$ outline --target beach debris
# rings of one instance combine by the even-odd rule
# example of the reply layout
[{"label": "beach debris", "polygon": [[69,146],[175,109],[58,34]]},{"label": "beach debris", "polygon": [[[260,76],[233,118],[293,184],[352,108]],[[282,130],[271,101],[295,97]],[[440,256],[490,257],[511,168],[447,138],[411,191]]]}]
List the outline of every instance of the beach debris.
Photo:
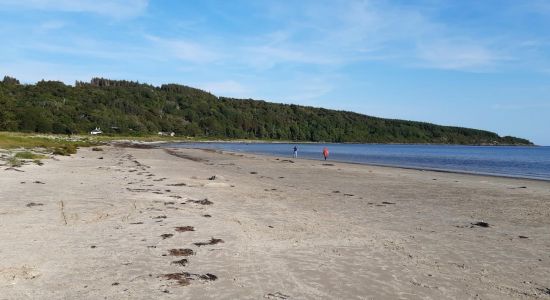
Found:
[{"label": "beach debris", "polygon": [[171,238],[173,235],[174,234],[163,234],[161,235],[162,239],[164,239]]},{"label": "beach debris", "polygon": [[279,292],[275,292],[277,293],[269,293],[264,296],[264,298],[271,299],[282,299],[284,300],[289,298],[291,296],[283,294]]},{"label": "beach debris", "polygon": [[352,194],[344,193],[344,196],[355,196]]},{"label": "beach debris", "polygon": [[205,214],[201,216],[208,218],[213,217],[209,214]]},{"label": "beach debris", "polygon": [[550,288],[546,288],[545,287],[541,288],[538,288],[536,289],[546,295],[550,295]]},{"label": "beach debris", "polygon": [[193,244],[199,247],[207,245],[214,245],[219,243],[223,243],[225,242],[221,239],[212,238],[207,242],[198,242]]},{"label": "beach debris", "polygon": [[89,247],[93,249],[97,247],[95,245],[91,245],[91,246]]},{"label": "beach debris", "polygon": [[162,203],[166,206],[167,205],[174,205],[175,203],[176,202],[169,201],[167,202]]},{"label": "beach debris", "polygon": [[117,286],[120,284],[118,282],[114,282],[113,284],[112,282],[112,286]]},{"label": "beach debris", "polygon": [[251,171],[250,174],[259,174],[255,171]]},{"label": "beach debris", "polygon": [[326,163],[321,164],[324,166],[334,166],[334,164]]},{"label": "beach debris", "polygon": [[186,286],[190,284],[190,281],[191,279],[185,276],[185,273],[173,273],[169,274],[165,274],[162,276],[168,280],[173,280],[177,281],[179,285],[184,286]]},{"label": "beach debris", "polygon": [[103,157],[98,157],[98,159],[103,160],[105,158]]},{"label": "beach debris", "polygon": [[175,227],[175,231],[180,232],[182,232],[195,231],[193,226],[178,226],[180,227]]},{"label": "beach debris", "polygon": [[185,186],[188,184],[184,183],[178,183],[174,184],[167,184],[167,186]]},{"label": "beach debris", "polygon": [[384,204],[393,205],[397,203],[384,201],[380,203]]},{"label": "beach debris", "polygon": [[331,192],[333,193],[340,193],[340,191],[336,190],[334,191]]},{"label": "beach debris", "polygon": [[208,162],[208,160],[184,154],[174,150],[170,149],[165,149],[164,151],[169,154],[177,157],[190,160],[196,162]]},{"label": "beach debris", "polygon": [[484,227],[485,228],[490,227],[490,225],[486,222],[482,221],[478,221],[480,222],[470,223],[474,226]]},{"label": "beach debris", "polygon": [[192,199],[185,201],[188,202],[194,203],[196,204],[207,205],[211,205],[214,203],[210,201],[206,198],[205,199],[199,200],[192,200]]},{"label": "beach debris", "polygon": [[128,224],[135,225],[143,224],[143,222],[132,222],[134,223],[130,223]]},{"label": "beach debris", "polygon": [[129,191],[134,192],[147,192],[152,191],[152,189],[148,189],[136,188],[125,188]]},{"label": "beach debris", "polygon": [[182,266],[186,266],[188,264],[188,260],[186,259],[180,259],[182,260],[173,261],[172,264],[176,264]]},{"label": "beach debris", "polygon": [[208,180],[215,180],[216,179],[216,175],[214,175],[210,177],[209,176]]},{"label": "beach debris", "polygon": [[92,151],[103,151],[103,149],[98,147],[94,147],[93,146]]},{"label": "beach debris", "polygon": [[219,278],[215,275],[210,273],[202,274],[204,275],[199,274],[184,272],[180,272],[182,273],[175,273],[167,274],[163,275],[163,277],[169,280],[176,280],[180,286],[186,286],[190,284],[190,281],[194,280],[209,281],[213,281],[218,279]]},{"label": "beach debris", "polygon": [[293,160],[286,159],[282,160],[280,161],[282,162],[295,163]]},{"label": "beach debris", "polygon": [[41,206],[45,205],[41,203],[29,202],[31,203],[26,204],[26,207]]},{"label": "beach debris", "polygon": [[519,235],[518,238],[523,239],[528,239],[528,237],[527,236]]},{"label": "beach debris", "polygon": [[153,219],[165,219],[168,217],[164,215],[160,215],[160,216],[153,217]]},{"label": "beach debris", "polygon": [[203,275],[199,275],[200,279],[204,280],[213,281],[218,279],[219,278],[215,275],[210,273],[207,273]]},{"label": "beach debris", "polygon": [[[146,149],[151,149],[156,147],[155,145],[151,144],[136,142],[124,141],[126,142],[113,142],[112,145],[116,146],[114,147],[125,148]],[[129,158],[133,156],[129,155],[128,155]]]},{"label": "beach debris", "polygon": [[35,181],[32,183],[39,184],[46,184],[43,182],[39,181]]},{"label": "beach debris", "polygon": [[195,254],[195,253],[192,249],[184,248],[185,249],[179,248],[181,249],[170,249],[169,251],[169,255],[174,256],[190,256]]},{"label": "beach debris", "polygon": [[13,167],[9,167],[3,170],[7,171],[10,170],[11,170],[19,172],[25,172],[25,171],[17,169]]}]

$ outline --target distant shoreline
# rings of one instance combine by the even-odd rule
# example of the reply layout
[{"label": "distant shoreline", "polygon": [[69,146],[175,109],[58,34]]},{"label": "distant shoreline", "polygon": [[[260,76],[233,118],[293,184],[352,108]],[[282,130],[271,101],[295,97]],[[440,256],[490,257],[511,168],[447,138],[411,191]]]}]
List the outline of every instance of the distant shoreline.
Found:
[{"label": "distant shoreline", "polygon": [[[334,159],[330,159],[329,161],[348,164],[374,166],[392,168],[411,170],[428,171],[469,175],[516,179],[540,181],[545,182],[550,182],[550,179],[517,175],[498,174],[486,172],[482,172],[458,170],[427,167],[421,167],[401,165],[388,164],[368,162],[359,162]],[[278,157],[282,157],[274,154],[246,151],[234,151],[222,149],[214,149],[223,153],[244,153],[277,158]],[[200,143],[208,144],[225,143],[232,143],[230,142],[205,141]],[[308,157],[301,157],[298,159],[303,160],[318,161],[321,160]],[[156,144],[162,148],[165,146],[170,147],[170,145],[175,143],[158,143]],[[339,144],[337,143],[295,143],[298,144]],[[214,150],[210,148],[192,148],[190,149]],[[368,145],[397,145],[395,144],[365,144]],[[447,145],[450,146],[459,146],[474,147],[476,146],[462,145]],[[419,145],[417,144],[396,144],[399,145]],[[275,144],[294,144],[292,143],[272,143]],[[241,142],[243,144],[254,144],[254,143]],[[192,144],[197,142],[188,142]],[[262,144],[260,141],[256,144]],[[435,145],[438,146],[446,146],[444,145]],[[232,142],[236,144],[240,142]],[[182,148],[176,147],[174,147],[180,149]],[[357,145],[363,145],[361,144],[356,144]]]},{"label": "distant shoreline", "polygon": [[167,141],[167,143],[229,143],[258,144],[262,143],[269,144],[269,143],[274,144],[332,144],[355,145],[363,144],[366,145],[426,145],[449,146],[468,146],[491,147],[550,147],[550,146],[537,145],[533,144],[532,145],[522,144],[450,144],[428,143],[373,143],[351,142],[323,142],[301,141],[260,140],[242,140],[238,139],[232,140],[217,140],[191,140],[171,141]]}]

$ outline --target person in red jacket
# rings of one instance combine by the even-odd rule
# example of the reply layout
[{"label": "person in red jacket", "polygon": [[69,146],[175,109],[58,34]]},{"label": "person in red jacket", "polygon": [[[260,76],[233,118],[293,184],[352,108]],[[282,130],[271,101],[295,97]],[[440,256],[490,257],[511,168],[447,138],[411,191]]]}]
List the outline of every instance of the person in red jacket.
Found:
[{"label": "person in red jacket", "polygon": [[327,157],[328,159],[329,153],[328,148],[324,147],[323,152],[324,159],[327,160]]}]

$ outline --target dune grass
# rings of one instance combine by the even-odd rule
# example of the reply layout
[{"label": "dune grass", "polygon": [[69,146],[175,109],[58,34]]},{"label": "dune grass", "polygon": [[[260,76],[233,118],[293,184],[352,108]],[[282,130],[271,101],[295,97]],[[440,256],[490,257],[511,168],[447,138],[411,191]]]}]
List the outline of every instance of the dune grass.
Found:
[{"label": "dune grass", "polygon": [[8,159],[7,162],[8,165],[15,168],[16,167],[21,167],[23,165],[23,161],[15,157],[12,157]]},{"label": "dune grass", "polygon": [[37,160],[47,158],[47,156],[39,154],[34,153],[29,151],[24,151],[22,152],[17,152],[14,156],[15,158],[22,159]]},{"label": "dune grass", "polygon": [[[37,135],[21,133],[4,132],[0,132],[0,149],[12,149],[21,148],[28,149],[43,148],[57,155],[68,155],[76,153],[77,147],[84,147],[96,145],[99,142],[90,140],[86,138],[68,138],[67,136],[53,135]],[[16,158],[27,159],[38,159],[44,157],[34,157],[35,154],[27,151],[23,152],[19,152]]]}]

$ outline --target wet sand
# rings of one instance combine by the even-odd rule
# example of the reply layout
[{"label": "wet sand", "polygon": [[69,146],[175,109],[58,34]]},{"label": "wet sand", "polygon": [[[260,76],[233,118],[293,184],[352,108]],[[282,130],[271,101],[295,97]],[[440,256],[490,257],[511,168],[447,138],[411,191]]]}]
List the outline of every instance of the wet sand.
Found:
[{"label": "wet sand", "polygon": [[44,166],[26,165],[16,170],[0,169],[0,299],[288,299],[550,299],[550,182],[390,168],[331,162],[187,149],[143,149],[106,146],[103,151],[81,150],[75,155],[45,161]]}]

